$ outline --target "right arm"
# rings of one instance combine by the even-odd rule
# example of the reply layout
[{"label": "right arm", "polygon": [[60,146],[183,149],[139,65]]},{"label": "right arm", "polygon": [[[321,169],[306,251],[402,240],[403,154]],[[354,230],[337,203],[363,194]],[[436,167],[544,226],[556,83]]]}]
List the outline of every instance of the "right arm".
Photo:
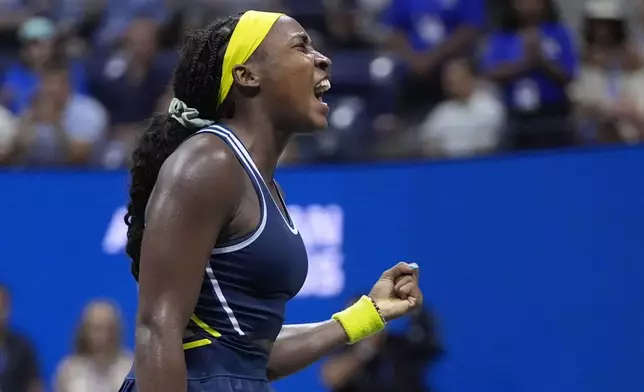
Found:
[{"label": "right arm", "polygon": [[135,368],[138,390],[142,392],[185,392],[187,387],[185,362],[182,344],[183,333],[196,304],[207,262],[220,231],[232,217],[243,189],[239,164],[234,156],[217,137],[193,139],[187,142],[182,151],[170,157],[162,167],[147,207],[145,232],[142,243],[139,278],[139,305],[136,324]]}]

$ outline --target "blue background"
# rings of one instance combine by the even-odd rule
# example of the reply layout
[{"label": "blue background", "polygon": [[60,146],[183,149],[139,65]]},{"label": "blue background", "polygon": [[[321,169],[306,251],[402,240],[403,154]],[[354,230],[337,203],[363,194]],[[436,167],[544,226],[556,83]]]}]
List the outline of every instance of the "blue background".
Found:
[{"label": "blue background", "polygon": [[[541,392],[612,391],[643,391],[644,323],[644,148],[619,149],[436,163],[285,169],[278,174],[290,205],[339,204],[344,211],[344,252],[345,289],[337,298],[293,300],[288,309],[289,322],[320,321],[339,309],[350,295],[369,288],[381,271],[400,260],[416,260],[422,267],[421,279],[426,298],[437,312],[447,355],[432,377],[439,391]],[[113,297],[122,307],[127,325],[127,342],[131,346],[137,289],[129,274],[129,262],[123,254],[107,255],[100,246],[113,214],[126,200],[127,173],[37,172],[0,172],[2,219],[0,227],[0,279],[12,288],[15,298],[14,322],[35,339],[49,380],[58,360],[71,348],[73,328],[88,298]],[[318,391],[318,371],[316,367],[276,384],[278,391]]]}]

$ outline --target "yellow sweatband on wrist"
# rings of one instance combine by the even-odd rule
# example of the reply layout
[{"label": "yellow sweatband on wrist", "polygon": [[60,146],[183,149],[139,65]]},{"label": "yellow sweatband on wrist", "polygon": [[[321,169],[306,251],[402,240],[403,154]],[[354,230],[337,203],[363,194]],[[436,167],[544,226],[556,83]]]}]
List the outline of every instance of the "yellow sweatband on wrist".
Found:
[{"label": "yellow sweatband on wrist", "polygon": [[344,310],[333,315],[333,319],[338,321],[344,329],[349,339],[349,344],[354,344],[383,330],[385,326],[385,322],[379,312],[372,300],[366,296],[362,296],[355,304]]}]

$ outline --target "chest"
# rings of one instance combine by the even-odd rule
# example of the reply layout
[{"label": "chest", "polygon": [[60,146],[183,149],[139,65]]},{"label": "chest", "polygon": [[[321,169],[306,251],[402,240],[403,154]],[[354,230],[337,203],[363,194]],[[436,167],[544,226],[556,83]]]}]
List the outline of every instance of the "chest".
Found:
[{"label": "chest", "polygon": [[308,273],[308,258],[305,246],[300,235],[283,229],[277,230],[273,225],[269,225],[268,230],[264,235],[261,241],[257,243],[257,252],[264,255],[263,259],[257,259],[253,281],[253,285],[259,293],[269,296],[286,296],[291,299],[296,296],[304,284]]},{"label": "chest", "polygon": [[230,275],[227,280],[234,282],[240,287],[246,287],[256,295],[267,297],[293,297],[298,293],[305,281],[308,271],[308,260],[306,248],[299,232],[293,224],[286,208],[278,194],[271,196],[264,187],[264,200],[259,202],[249,197],[248,209],[244,209],[237,220],[237,224],[247,226],[251,221],[256,229],[245,236],[244,240],[238,245],[239,249],[232,252],[215,255],[217,260],[216,265],[221,265],[221,273]]}]

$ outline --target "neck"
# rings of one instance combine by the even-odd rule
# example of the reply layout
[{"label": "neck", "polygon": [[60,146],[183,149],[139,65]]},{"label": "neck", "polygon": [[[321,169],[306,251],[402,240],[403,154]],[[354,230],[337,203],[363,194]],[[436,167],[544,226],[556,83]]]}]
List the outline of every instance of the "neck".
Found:
[{"label": "neck", "polygon": [[278,161],[290,139],[290,135],[288,133],[281,131],[269,120],[267,116],[260,112],[258,115],[253,115],[228,119],[222,122],[227,126],[230,127],[241,140],[249,152],[265,181],[268,183],[272,182]]}]

